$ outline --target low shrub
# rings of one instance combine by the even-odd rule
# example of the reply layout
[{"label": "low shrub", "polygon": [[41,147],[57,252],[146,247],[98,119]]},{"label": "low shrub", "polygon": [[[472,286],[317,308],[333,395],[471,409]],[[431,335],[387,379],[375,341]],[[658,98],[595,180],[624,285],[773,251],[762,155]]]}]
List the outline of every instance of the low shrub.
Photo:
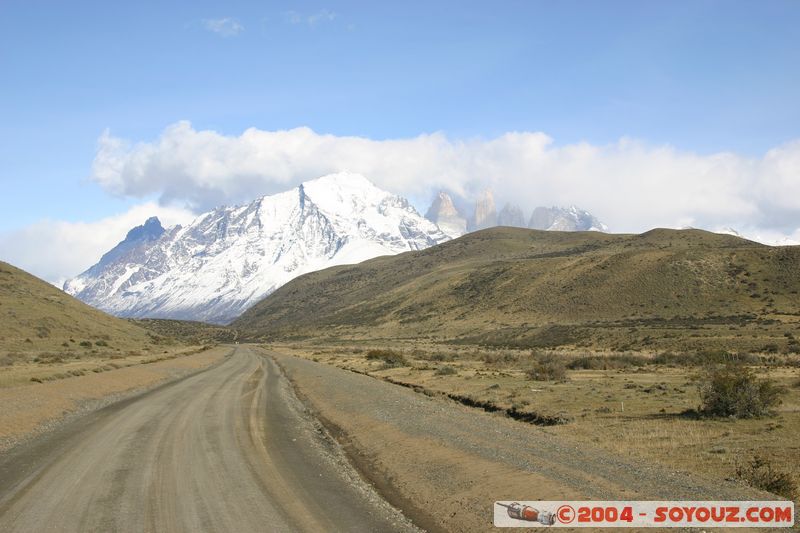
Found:
[{"label": "low shrub", "polygon": [[[480,355],[480,360],[489,365],[511,365],[519,363],[522,357],[521,354],[513,352],[485,352]],[[536,352],[531,352],[532,357],[536,357]]]},{"label": "low shrub", "polygon": [[439,376],[448,375],[453,375],[458,373],[456,368],[447,364],[436,369],[434,373],[436,375],[441,375]]},{"label": "low shrub", "polygon": [[698,383],[701,401],[700,412],[708,416],[721,417],[751,418],[764,416],[770,414],[774,407],[781,403],[781,396],[785,393],[785,389],[777,385],[771,380],[758,378],[753,370],[742,365],[728,364],[726,365],[708,367],[698,378]]},{"label": "low shrub", "polygon": [[566,366],[562,360],[554,356],[550,355],[539,358],[533,362],[532,366],[526,371],[526,375],[529,379],[537,381],[562,381],[566,379]]},{"label": "low shrub", "polygon": [[453,361],[456,357],[452,354],[443,352],[425,352],[420,350],[414,355],[423,360],[441,362],[449,361]]},{"label": "low shrub", "polygon": [[575,370],[581,369],[586,370],[605,370],[636,367],[640,367],[646,365],[648,361],[645,357],[623,354],[617,354],[608,356],[594,355],[580,356],[570,361],[567,365],[568,369]]},{"label": "low shrub", "polygon": [[748,462],[743,464],[737,464],[735,473],[737,478],[752,486],[792,500],[798,496],[797,485],[791,473],[778,469],[768,459],[757,456]]},{"label": "low shrub", "polygon": [[56,353],[46,352],[42,352],[33,359],[34,362],[41,364],[51,364],[60,363],[64,362],[65,358],[62,354]]},{"label": "low shrub", "polygon": [[407,360],[403,354],[394,350],[388,349],[372,349],[367,352],[366,357],[369,360],[379,360],[384,362],[384,368],[388,368],[406,366],[409,364]]}]

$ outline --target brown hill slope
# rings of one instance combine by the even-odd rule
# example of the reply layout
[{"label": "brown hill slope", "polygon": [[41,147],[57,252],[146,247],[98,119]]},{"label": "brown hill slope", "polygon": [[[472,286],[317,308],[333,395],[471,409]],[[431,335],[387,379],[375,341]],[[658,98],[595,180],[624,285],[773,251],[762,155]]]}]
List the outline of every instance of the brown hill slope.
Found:
[{"label": "brown hill slope", "polygon": [[4,262],[0,262],[0,352],[27,352],[48,351],[69,352],[78,355],[92,346],[101,346],[104,351],[140,349],[146,344],[153,342],[153,336],[140,327],[97,310],[64,293],[48,283]]},{"label": "brown hill slope", "polygon": [[640,235],[612,235],[592,232],[566,233],[493,227],[423,251],[373,259],[358,265],[335,267],[296,278],[245,313],[231,325],[252,339],[414,339],[507,346],[551,348],[565,346],[617,349],[683,349],[718,346],[755,350],[791,350],[792,337],[783,333],[796,330],[800,309],[800,247],[769,247],[735,237],[696,230],[656,229]]}]

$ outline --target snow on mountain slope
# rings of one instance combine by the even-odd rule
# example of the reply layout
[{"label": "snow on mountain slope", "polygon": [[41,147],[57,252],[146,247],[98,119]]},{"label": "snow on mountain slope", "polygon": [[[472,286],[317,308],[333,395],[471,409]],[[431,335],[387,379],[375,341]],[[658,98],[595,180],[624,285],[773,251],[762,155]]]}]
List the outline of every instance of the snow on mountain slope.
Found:
[{"label": "snow on mountain slope", "polygon": [[355,263],[378,256],[422,249],[450,239],[436,225],[425,219],[403,198],[381,190],[361,175],[340,172],[307,182],[289,191],[261,198],[247,205],[219,208],[199,216],[189,226],[169,228],[154,239],[157,229],[151,220],[147,231],[137,228],[99,263],[77,277],[65,283],[64,290],[85,302],[118,316],[174,318],[226,323],[286,282],[302,274],[335,265]]}]

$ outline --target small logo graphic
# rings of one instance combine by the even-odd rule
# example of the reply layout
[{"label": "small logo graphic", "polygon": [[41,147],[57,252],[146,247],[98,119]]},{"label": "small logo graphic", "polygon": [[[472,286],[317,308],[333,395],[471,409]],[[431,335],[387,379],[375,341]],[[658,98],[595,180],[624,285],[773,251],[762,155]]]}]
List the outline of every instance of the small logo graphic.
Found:
[{"label": "small logo graphic", "polygon": [[607,501],[541,501],[508,500],[493,502],[493,523],[495,527],[512,528],[558,527],[571,528],[707,528],[711,527],[730,528],[742,527],[791,528],[795,523],[794,503],[790,501],[637,501],[633,500]]},{"label": "small logo graphic", "polygon": [[509,517],[513,519],[528,522],[535,522],[544,525],[553,525],[555,522],[555,516],[551,511],[542,510],[515,502],[509,504],[505,504],[500,502],[496,502],[497,505],[505,508]]},{"label": "small logo graphic", "polygon": [[574,521],[576,515],[575,511],[573,507],[569,505],[562,505],[557,509],[556,515],[560,523],[568,524]]}]

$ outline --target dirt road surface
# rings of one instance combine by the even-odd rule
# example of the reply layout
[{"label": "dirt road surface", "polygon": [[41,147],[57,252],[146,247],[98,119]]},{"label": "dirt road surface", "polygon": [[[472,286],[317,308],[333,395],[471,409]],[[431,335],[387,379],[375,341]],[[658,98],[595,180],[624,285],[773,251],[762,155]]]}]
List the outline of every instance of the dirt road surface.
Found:
[{"label": "dirt road surface", "polygon": [[414,531],[414,527],[358,477],[337,447],[298,402],[273,362],[243,345],[229,359],[211,369],[92,414],[41,439],[0,456],[0,532],[78,531],[82,532],[307,531]]}]

